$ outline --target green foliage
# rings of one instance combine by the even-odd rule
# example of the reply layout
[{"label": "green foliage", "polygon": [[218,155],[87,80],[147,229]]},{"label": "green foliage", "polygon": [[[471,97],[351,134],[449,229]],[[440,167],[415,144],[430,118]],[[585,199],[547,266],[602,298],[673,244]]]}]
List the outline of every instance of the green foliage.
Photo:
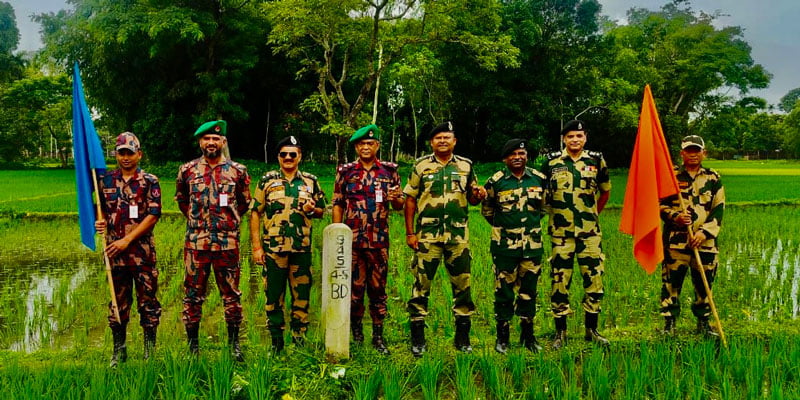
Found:
[{"label": "green foliage", "polygon": [[778,106],[783,112],[790,113],[796,106],[799,99],[800,101],[800,88],[796,88],[791,90],[785,95],[781,98]]}]

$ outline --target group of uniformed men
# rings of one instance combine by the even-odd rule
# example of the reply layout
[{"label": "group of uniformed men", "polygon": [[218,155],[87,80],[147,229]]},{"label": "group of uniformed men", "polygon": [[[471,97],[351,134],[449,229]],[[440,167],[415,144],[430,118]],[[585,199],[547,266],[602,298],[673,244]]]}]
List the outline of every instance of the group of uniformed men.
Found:
[{"label": "group of uniformed men", "polygon": [[[455,348],[470,353],[470,317],[475,309],[470,290],[471,263],[468,226],[468,205],[481,204],[481,213],[491,225],[491,252],[495,277],[496,352],[506,353],[510,346],[510,323],[515,315],[520,316],[520,342],[528,351],[541,351],[533,326],[543,253],[541,218],[549,210],[550,261],[552,284],[550,298],[556,331],[551,348],[558,349],[567,344],[567,316],[573,313],[568,300],[574,262],[577,258],[585,293],[583,300],[585,339],[607,347],[609,341],[597,331],[603,291],[604,258],[598,215],[606,205],[611,187],[608,169],[601,153],[584,150],[588,132],[583,121],[569,121],[560,132],[565,150],[550,154],[540,171],[529,167],[527,142],[516,138],[505,143],[501,155],[506,167],[492,175],[483,186],[479,185],[470,160],[454,154],[457,133],[451,121],[437,126],[428,135],[433,153],[417,160],[402,191],[396,164],[379,160],[380,130],[375,124],[362,127],[351,136],[358,159],[337,169],[332,206],[332,222],[343,222],[353,230],[351,318],[352,340],[363,343],[364,294],[369,296],[373,347],[382,354],[390,354],[382,333],[386,313],[390,208],[404,211],[407,245],[416,252],[411,265],[415,283],[407,307],[410,317],[411,353],[418,358],[426,351],[425,327],[431,283],[442,260],[451,280],[455,321]],[[312,283],[311,219],[322,217],[327,203],[316,177],[299,170],[304,148],[293,135],[281,140],[276,147],[280,169],[263,175],[251,200],[247,167],[224,156],[227,128],[224,120],[203,123],[194,133],[203,156],[181,166],[177,176],[175,199],[187,220],[184,250],[185,290],[183,317],[190,353],[199,354],[198,333],[209,275],[213,272],[223,303],[231,356],[243,361],[238,332],[242,319],[239,258],[239,228],[243,215],[249,211],[253,262],[261,266],[266,296],[267,325],[275,353],[284,350],[284,302],[287,280],[291,295],[290,335],[294,344],[302,347],[307,329],[310,291]],[[161,213],[161,193],[157,177],[138,169],[142,154],[137,136],[125,131],[117,137],[116,156],[119,168],[99,178],[103,216],[98,218],[96,228],[105,234],[121,321],[117,321],[109,304],[109,321],[114,343],[111,366],[126,361],[126,332],[134,285],[144,338],[144,358],[152,356],[161,308],[156,296],[158,275],[152,230]],[[699,248],[705,273],[712,283],[717,263],[717,240],[724,206],[724,194],[718,174],[701,166],[705,153],[702,137],[688,136],[681,145],[684,164],[677,173],[682,195],[690,207],[682,209],[677,195],[663,200],[661,207],[665,224],[664,239],[669,249],[662,271],[661,313],[665,318],[665,333],[672,333],[680,310],[678,298],[686,272],[691,267],[696,296],[692,308],[702,333],[716,335],[708,323],[709,305],[690,251]]]}]

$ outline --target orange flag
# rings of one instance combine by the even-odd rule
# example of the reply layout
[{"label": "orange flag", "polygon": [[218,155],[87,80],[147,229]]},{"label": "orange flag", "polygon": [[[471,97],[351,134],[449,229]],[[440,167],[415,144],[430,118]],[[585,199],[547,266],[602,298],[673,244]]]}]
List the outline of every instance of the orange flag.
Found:
[{"label": "orange flag", "polygon": [[657,264],[663,260],[663,249],[659,203],[662,198],[677,194],[679,190],[672,163],[649,85],[646,85],[636,141],[631,162],[625,194],[620,225],[620,230],[633,236],[633,250],[634,256],[645,271],[649,274],[655,271]]}]

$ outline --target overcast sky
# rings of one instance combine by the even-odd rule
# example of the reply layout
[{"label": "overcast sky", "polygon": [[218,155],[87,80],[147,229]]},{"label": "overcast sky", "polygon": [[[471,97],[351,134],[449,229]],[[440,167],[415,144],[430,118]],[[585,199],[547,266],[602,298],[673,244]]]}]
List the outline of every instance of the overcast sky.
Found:
[{"label": "overcast sky", "polygon": [[[768,100],[772,104],[776,104],[789,90],[800,87],[800,27],[800,0],[693,0],[692,9],[709,12],[720,11],[730,16],[720,18],[719,23],[723,26],[737,25],[744,28],[744,38],[750,44],[755,62],[763,65],[773,76],[769,89],[752,92]],[[34,13],[53,12],[69,7],[65,0],[4,0],[10,3],[15,10],[21,37],[19,50],[36,50],[42,46],[39,36],[39,26],[31,21],[29,16]],[[668,0],[599,0],[603,7],[602,13],[621,23],[626,22],[626,11],[632,7],[639,7],[655,10],[659,9]]]}]

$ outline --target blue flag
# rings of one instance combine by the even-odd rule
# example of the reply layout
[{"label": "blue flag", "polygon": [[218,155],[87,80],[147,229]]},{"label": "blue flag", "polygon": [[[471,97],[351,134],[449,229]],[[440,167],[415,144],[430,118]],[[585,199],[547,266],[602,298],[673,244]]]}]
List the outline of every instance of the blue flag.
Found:
[{"label": "blue flag", "polygon": [[94,226],[96,217],[92,199],[94,184],[92,176],[92,169],[96,170],[98,177],[105,172],[106,166],[103,151],[86,103],[77,61],[74,66],[73,81],[73,104],[72,108],[73,122],[73,154],[75,163],[79,214],[79,222],[81,234],[81,243],[93,251],[96,249],[94,236],[96,232]]}]

